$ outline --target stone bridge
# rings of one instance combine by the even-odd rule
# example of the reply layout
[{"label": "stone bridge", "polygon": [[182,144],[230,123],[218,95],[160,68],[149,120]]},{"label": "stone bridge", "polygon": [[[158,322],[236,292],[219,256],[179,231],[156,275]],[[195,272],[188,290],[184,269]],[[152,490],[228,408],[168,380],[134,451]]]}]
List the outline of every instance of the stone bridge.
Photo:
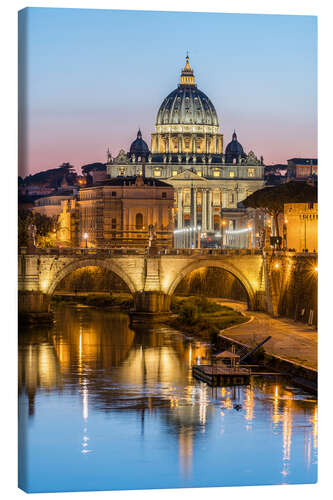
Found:
[{"label": "stone bridge", "polygon": [[149,255],[133,249],[44,249],[34,248],[30,250],[21,248],[18,267],[19,310],[23,312],[43,312],[47,310],[50,299],[61,280],[75,270],[88,266],[97,266],[112,271],[124,281],[134,298],[135,311],[155,313],[168,311],[170,307],[170,300],[177,286],[184,277],[196,269],[212,267],[221,268],[229,272],[239,280],[247,293],[249,309],[267,311],[274,315],[278,315],[278,303],[289,268],[296,256],[288,253],[275,254],[262,252],[257,250],[211,250],[207,249],[159,251],[156,255]]}]

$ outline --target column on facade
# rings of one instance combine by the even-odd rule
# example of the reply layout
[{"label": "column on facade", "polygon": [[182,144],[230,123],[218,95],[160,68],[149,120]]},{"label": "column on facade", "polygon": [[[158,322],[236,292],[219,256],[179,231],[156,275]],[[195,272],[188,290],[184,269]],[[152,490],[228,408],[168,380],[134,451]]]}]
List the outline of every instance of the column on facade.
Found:
[{"label": "column on facade", "polygon": [[196,135],[193,135],[192,138],[192,151],[195,155],[196,151]]},{"label": "column on facade", "polygon": [[193,209],[193,223],[196,228],[197,225],[197,189],[198,188],[194,187],[194,192]]},{"label": "column on facade", "polygon": [[206,232],[207,230],[207,190],[205,189],[203,189],[202,194],[202,207],[201,205],[202,211],[202,232]]},{"label": "column on facade", "polygon": [[177,190],[177,200],[178,204],[177,219],[177,227],[178,229],[182,229],[183,225],[183,206],[182,199],[183,193],[181,188]]},{"label": "column on facade", "polygon": [[178,136],[178,153],[182,153],[182,137],[180,133]]},{"label": "column on facade", "polygon": [[225,189],[223,189],[222,192],[222,207],[224,208],[228,208],[229,201],[228,198],[228,191]]},{"label": "column on facade", "polygon": [[213,230],[212,217],[212,192],[210,188],[208,191],[208,228],[207,226],[208,231],[212,231]]}]

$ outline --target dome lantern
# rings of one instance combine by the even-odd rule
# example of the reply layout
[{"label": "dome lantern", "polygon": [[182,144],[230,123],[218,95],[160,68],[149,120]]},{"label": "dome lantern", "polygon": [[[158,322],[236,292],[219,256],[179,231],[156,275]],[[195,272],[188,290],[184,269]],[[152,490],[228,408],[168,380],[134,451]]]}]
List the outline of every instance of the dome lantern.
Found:
[{"label": "dome lantern", "polygon": [[186,63],[181,73],[180,81],[180,85],[187,86],[195,86],[195,80],[193,71],[189,63],[189,57],[187,54],[186,59]]}]

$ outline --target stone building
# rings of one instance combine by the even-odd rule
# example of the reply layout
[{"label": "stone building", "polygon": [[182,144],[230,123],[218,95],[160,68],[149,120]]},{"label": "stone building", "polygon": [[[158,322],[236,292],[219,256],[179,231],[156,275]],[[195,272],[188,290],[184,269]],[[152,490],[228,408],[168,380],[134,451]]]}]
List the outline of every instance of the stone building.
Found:
[{"label": "stone building", "polygon": [[317,179],[318,173],[318,159],[308,158],[293,158],[288,160],[287,175],[287,180],[303,181],[303,182],[313,178]]},{"label": "stone building", "polygon": [[284,205],[284,219],[286,235],[286,245],[287,249],[294,249],[298,252],[302,252],[306,251],[311,252],[318,252],[318,203],[289,203]]},{"label": "stone building", "polygon": [[63,204],[63,209],[59,219],[59,224],[61,228],[62,242],[67,245],[69,237],[73,246],[83,246],[87,243],[87,247],[147,247],[149,243],[149,238],[153,238],[155,246],[162,248],[173,247],[173,214],[174,192],[171,186],[158,179],[152,179],[139,175],[131,177],[118,177],[89,187],[81,188],[78,195],[78,199]]},{"label": "stone building", "polygon": [[[108,151],[107,164],[107,173],[112,178],[137,175],[142,172],[142,162],[145,163],[145,175],[163,180],[175,188],[175,223],[177,235],[175,242],[176,246],[184,246],[184,230],[200,231],[203,245],[210,240],[217,244],[215,234],[221,230],[221,222],[225,219],[230,232],[236,228],[238,203],[254,192],[264,186],[264,171],[263,158],[258,159],[252,151],[245,153],[234,132],[231,141],[223,151],[223,135],[219,130],[219,120],[214,106],[211,101],[196,85],[193,71],[186,56],[186,63],[181,73],[179,85],[163,101],[158,111],[154,131],[151,135],[151,150],[143,139],[140,129],[127,154],[123,148],[114,159]],[[197,246],[199,240],[194,238],[190,245]]]},{"label": "stone building", "polygon": [[49,217],[59,216],[62,211],[62,205],[64,201],[72,200],[76,195],[78,189],[69,189],[63,190],[56,191],[52,194],[48,196],[41,197],[34,201],[34,205],[32,209],[32,213],[38,213],[42,215]]}]

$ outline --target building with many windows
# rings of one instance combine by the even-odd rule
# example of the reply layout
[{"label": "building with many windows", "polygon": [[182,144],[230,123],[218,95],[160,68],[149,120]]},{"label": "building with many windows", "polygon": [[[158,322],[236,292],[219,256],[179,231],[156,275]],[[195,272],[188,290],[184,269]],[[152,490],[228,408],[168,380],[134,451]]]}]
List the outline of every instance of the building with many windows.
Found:
[{"label": "building with many windows", "polygon": [[[175,228],[177,232],[176,246],[184,246],[184,238],[178,236],[188,228],[199,228],[203,245],[207,245],[210,239],[216,247],[217,241],[215,237],[221,230],[222,221],[226,220],[229,231],[237,230],[237,217],[238,203],[255,191],[264,187],[264,171],[263,158],[258,159],[252,150],[246,154],[235,133],[223,153],[223,135],[220,131],[218,115],[212,102],[196,85],[193,71],[186,56],[186,63],[181,73],[179,85],[163,101],[158,111],[154,131],[151,135],[151,149],[145,142],[139,129],[136,140],[131,144],[128,154],[122,149],[114,159],[108,150],[107,173],[112,179],[124,176],[136,176],[145,171],[145,176],[162,180],[173,186],[175,193]],[[192,240],[191,245],[198,245]]]},{"label": "building with many windows", "polygon": [[173,187],[158,179],[152,179],[139,175],[131,177],[118,177],[85,188],[81,188],[76,198],[63,204],[60,216],[58,233],[60,242],[65,245],[112,248],[131,247],[136,248],[149,246],[153,240],[154,247],[161,248],[173,247],[173,218],[174,192]]}]

